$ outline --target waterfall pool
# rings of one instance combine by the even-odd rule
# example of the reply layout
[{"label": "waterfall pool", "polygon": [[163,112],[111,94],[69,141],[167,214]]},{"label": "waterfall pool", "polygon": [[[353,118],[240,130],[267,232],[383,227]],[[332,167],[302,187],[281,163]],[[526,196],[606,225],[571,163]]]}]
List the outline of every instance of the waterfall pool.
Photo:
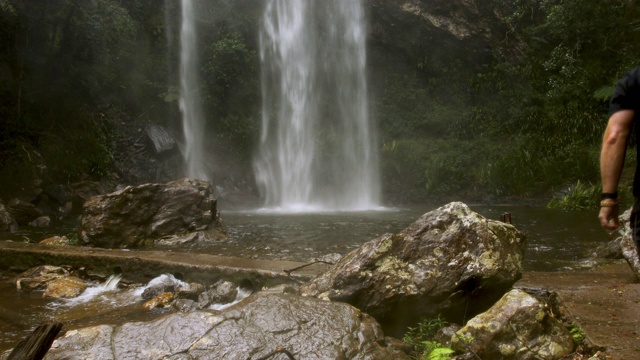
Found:
[{"label": "waterfall pool", "polygon": [[[388,232],[395,233],[402,230],[425,213],[438,207],[432,205],[392,208],[382,208],[376,211],[356,212],[298,213],[282,213],[275,211],[261,210],[222,212],[222,219],[228,228],[229,242],[215,243],[195,248],[191,251],[200,251],[212,254],[253,258],[290,260],[303,262],[312,260],[331,253],[345,254],[366,242]],[[597,246],[612,239],[598,224],[597,213],[589,211],[564,212],[537,206],[485,205],[470,205],[471,209],[490,219],[500,220],[505,212],[511,214],[512,224],[527,235],[528,244],[523,265],[526,271],[555,271],[576,269],[582,266],[582,260],[587,259]]]},{"label": "waterfall pool", "polygon": [[[293,260],[305,262],[333,253],[343,255],[369,240],[388,232],[394,233],[399,232],[423,214],[437,207],[432,205],[390,208],[364,212],[300,213],[285,213],[266,210],[222,211],[222,219],[228,230],[228,240],[179,250],[174,248],[165,250],[199,252],[248,258]],[[118,324],[126,322],[150,320],[170,310],[157,309],[149,312],[140,310],[142,300],[134,296],[136,290],[114,290],[99,284],[91,288],[95,295],[85,294],[83,298],[70,301],[55,301],[43,298],[41,294],[17,291],[8,274],[0,279],[0,351],[10,349],[34,328],[44,322],[63,321],[66,329],[105,324]],[[528,243],[523,266],[526,271],[568,271],[589,265],[589,256],[597,246],[612,239],[599,225],[596,212],[567,212],[546,209],[542,207],[501,205],[497,206],[470,205],[471,209],[490,219],[500,220],[505,212],[511,214],[513,224],[527,235]],[[23,229],[18,233],[11,236],[14,241],[27,237],[37,242],[48,236],[67,234],[73,227],[67,223],[58,228],[53,227],[44,231],[40,229]]]}]

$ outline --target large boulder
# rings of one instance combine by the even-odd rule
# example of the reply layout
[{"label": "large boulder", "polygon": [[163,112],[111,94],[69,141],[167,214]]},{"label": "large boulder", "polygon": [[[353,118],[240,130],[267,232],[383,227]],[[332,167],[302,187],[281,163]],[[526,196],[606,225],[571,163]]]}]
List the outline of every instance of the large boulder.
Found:
[{"label": "large boulder", "polygon": [[330,300],[347,302],[372,315],[385,326],[385,332],[397,337],[406,326],[426,316],[443,315],[452,321],[459,322],[488,308],[504,294],[522,275],[521,264],[525,248],[525,236],[510,224],[487,219],[472,211],[464,203],[454,202],[426,214],[400,233],[384,235],[365,244],[344,257],[330,269],[301,287],[301,294]]},{"label": "large boulder", "polygon": [[131,186],[109,194],[93,197],[84,204],[79,238],[86,244],[107,248],[133,248],[153,244],[163,237],[190,236],[194,233],[199,234],[195,238],[206,241],[224,238],[225,232],[217,208],[211,185],[204,181],[186,178],[164,184],[146,184],[133,187]]},{"label": "large boulder", "polygon": [[28,225],[34,220],[42,216],[43,214],[36,206],[30,203],[21,200],[16,198],[10,200],[7,204],[8,210],[13,217],[19,225]]},{"label": "large boulder", "polygon": [[562,323],[548,314],[543,303],[522,290],[512,290],[487,311],[473,318],[452,337],[452,348],[461,352],[473,353],[483,359],[545,359],[550,360],[561,359],[572,353],[575,345],[572,336]]},{"label": "large boulder", "polygon": [[346,304],[329,302],[292,295],[256,293],[238,304],[219,312],[200,311],[185,313],[177,313],[149,323],[139,322],[125,324],[117,327],[105,325],[67,332],[65,336],[56,340],[44,359],[205,359],[254,359],[263,358],[278,348],[286,349],[295,359],[410,359],[407,355],[386,345],[380,326],[373,318]]},{"label": "large boulder", "polygon": [[18,275],[15,279],[16,286],[18,290],[42,290],[46,289],[49,283],[55,280],[69,276],[70,272],[66,269],[58,266],[44,265],[32,268]]},{"label": "large boulder", "polygon": [[88,201],[91,198],[95,196],[101,195],[105,193],[103,186],[99,182],[89,181],[81,181],[71,185],[71,210],[75,213],[81,213],[84,203]]},{"label": "large boulder", "polygon": [[18,225],[16,221],[8,210],[6,206],[0,201],[0,232],[14,232],[18,229]]}]

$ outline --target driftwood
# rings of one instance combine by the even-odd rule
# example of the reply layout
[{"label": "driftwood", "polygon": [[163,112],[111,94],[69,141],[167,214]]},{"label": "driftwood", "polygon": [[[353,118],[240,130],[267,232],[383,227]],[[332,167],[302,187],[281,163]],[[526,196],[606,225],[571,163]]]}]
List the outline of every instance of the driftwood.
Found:
[{"label": "driftwood", "polygon": [[52,324],[45,324],[38,327],[26,338],[19,343],[17,345],[9,355],[7,360],[41,360],[49,350],[54,340],[63,327],[62,323],[54,323]]}]

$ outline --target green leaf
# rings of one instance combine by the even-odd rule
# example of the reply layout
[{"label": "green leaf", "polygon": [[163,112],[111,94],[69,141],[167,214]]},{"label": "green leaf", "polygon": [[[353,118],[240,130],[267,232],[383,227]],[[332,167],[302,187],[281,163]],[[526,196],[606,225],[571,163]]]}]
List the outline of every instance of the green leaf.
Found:
[{"label": "green leaf", "polygon": [[450,348],[437,348],[432,351],[431,352],[428,357],[428,360],[445,360],[450,359],[452,354],[456,351]]},{"label": "green leaf", "polygon": [[609,86],[604,86],[596,90],[592,95],[594,99],[598,100],[605,101],[609,100],[612,96],[615,90],[615,85],[611,85]]}]

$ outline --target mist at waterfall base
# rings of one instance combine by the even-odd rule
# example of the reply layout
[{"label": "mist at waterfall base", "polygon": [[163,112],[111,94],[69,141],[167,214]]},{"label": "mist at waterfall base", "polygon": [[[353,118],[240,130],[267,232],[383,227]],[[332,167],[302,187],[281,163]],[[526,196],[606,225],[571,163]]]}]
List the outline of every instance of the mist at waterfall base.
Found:
[{"label": "mist at waterfall base", "polygon": [[380,185],[375,131],[369,122],[366,70],[366,20],[362,0],[291,1],[269,0],[265,7],[260,34],[260,58],[262,66],[262,94],[263,100],[261,137],[254,165],[256,180],[267,209],[280,212],[358,211],[380,208]]}]

